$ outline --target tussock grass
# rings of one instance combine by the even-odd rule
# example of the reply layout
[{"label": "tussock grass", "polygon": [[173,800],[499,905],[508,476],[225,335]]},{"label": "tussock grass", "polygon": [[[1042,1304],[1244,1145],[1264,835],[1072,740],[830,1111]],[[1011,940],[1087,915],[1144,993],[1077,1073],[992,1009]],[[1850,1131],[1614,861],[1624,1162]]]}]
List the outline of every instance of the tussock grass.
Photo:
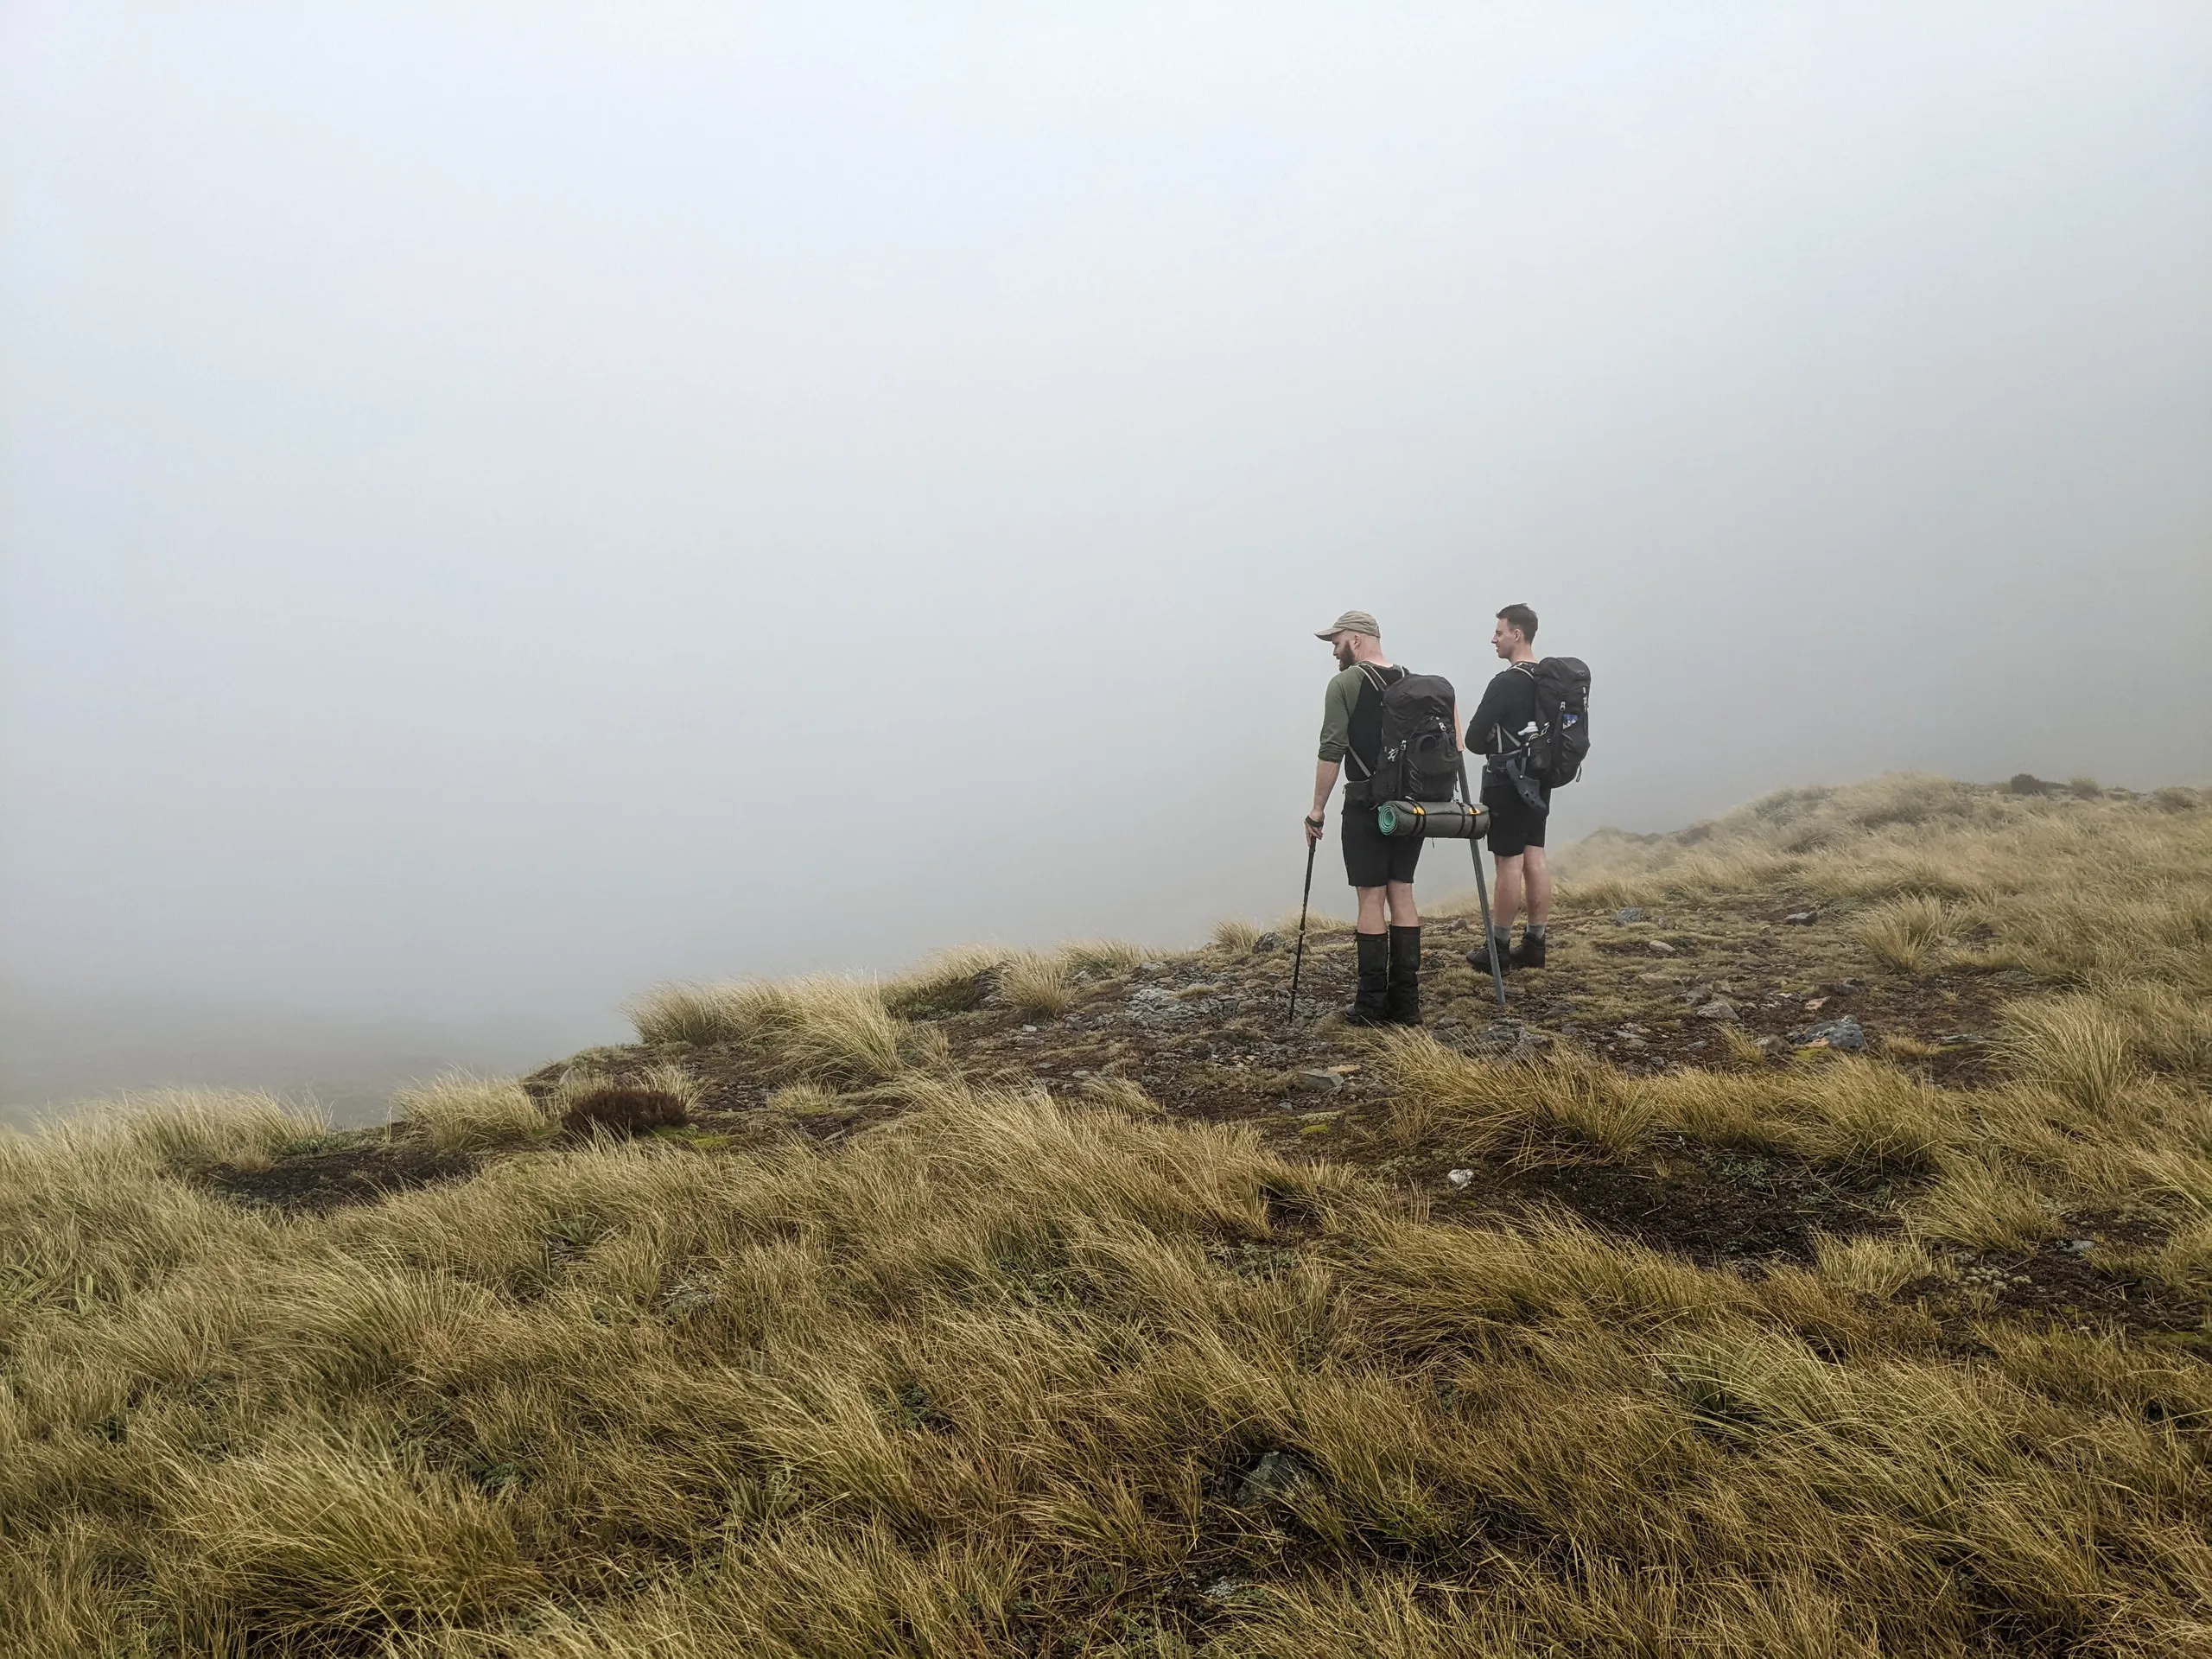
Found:
[{"label": "tussock grass", "polygon": [[[1923,904],[1944,918],[1927,949],[2040,974],[2044,988],[2010,1007],[1983,1086],[1944,1090],[1871,1056],[1628,1077],[1563,1044],[1529,1061],[1478,1061],[1403,1031],[1375,1045],[1404,1153],[1624,1160],[1675,1154],[1672,1137],[1764,1150],[1895,1189],[1902,1232],[1818,1239],[1809,1265],[1712,1269],[1548,1211],[1432,1218],[1421,1201],[1338,1168],[1275,1156],[1251,1132],[1168,1119],[1128,1080],[1094,1077],[1073,1103],[963,1082],[911,1015],[974,1005],[1028,960],[1071,982],[1077,961],[980,950],[893,981],[666,988],[639,1002],[639,1034],[659,1046],[736,1045],[795,1118],[867,1097],[905,1110],[836,1144],[706,1152],[666,1140],[554,1139],[456,1181],[326,1214],[269,1217],[211,1195],[208,1167],[277,1155],[315,1130],[267,1100],[194,1097],[0,1140],[0,1653],[369,1655],[517,1659],[1042,1652],[1244,1656],[1640,1654],[2193,1655],[2207,1648],[2212,1370],[2178,1346],[1991,1313],[1963,1344],[1915,1300],[1917,1286],[1984,1297],[1959,1248],[2020,1251],[2086,1208],[2122,1209],[2147,1230],[2133,1268],[2187,1295],[2212,1295],[2212,1102],[2206,1097],[2209,814],[2109,797],[2018,796],[1906,779],[1770,798],[1686,841],[1620,843],[1620,894],[1782,878],[1870,916]],[[503,1135],[504,1085],[444,1080],[452,1135]]]},{"label": "tussock grass", "polygon": [[1059,958],[1071,972],[1101,975],[1128,974],[1147,958],[1147,952],[1140,946],[1122,940],[1096,938],[1077,941],[1063,947]]},{"label": "tussock grass", "polygon": [[[1868,1307],[1931,1266],[1910,1240],[1824,1244],[1817,1270],[1758,1281],[1607,1239],[1569,1220],[1441,1226],[1338,1170],[1282,1162],[1249,1135],[907,1074],[911,1111],[838,1149],[708,1156],[658,1143],[604,1141],[497,1162],[470,1180],[281,1227],[206,1199],[124,1134],[9,1141],[0,1168],[0,1247],[108,1252],[54,1263],[57,1277],[121,1270],[92,1302],[45,1296],[0,1324],[0,1649],[32,1656],[151,1649],[506,1655],[982,1652],[1062,1645],[1253,1653],[1645,1650],[1766,1653],[1778,1643],[1968,1654],[2049,1639],[2100,1651],[2183,1652],[2202,1599],[2201,1533],[2212,1518],[2191,1439],[2145,1421],[2145,1401],[2212,1407],[2165,1358],[2024,1336],[1964,1361],[1933,1350],[1905,1316]],[[56,1202],[105,1204],[111,1224],[57,1246],[39,1220]],[[1563,1097],[1598,1087],[1580,1061],[1543,1070]],[[1461,1110],[1496,1113],[1492,1094],[1456,1073]]]},{"label": "tussock grass", "polygon": [[117,1134],[170,1169],[218,1165],[252,1166],[328,1131],[327,1119],[315,1108],[293,1105],[264,1092],[168,1088],[126,1093],[106,1103],[102,1118],[84,1127],[94,1137]]},{"label": "tussock grass", "polygon": [[2056,1233],[2056,1205],[2014,1172],[1992,1161],[1967,1158],[1950,1164],[1936,1182],[1914,1200],[1906,1211],[1908,1222],[1919,1235],[1980,1248],[2001,1249],[2025,1247]]},{"label": "tussock grass", "polygon": [[1216,946],[1236,955],[1249,955],[1255,950],[1263,934],[1261,928],[1244,919],[1231,918],[1217,922],[1211,937]]},{"label": "tussock grass", "polygon": [[1608,1155],[1626,1156],[1659,1131],[1675,1132],[1710,1144],[1787,1149],[1854,1173],[1929,1173],[1969,1135],[1957,1100],[1891,1065],[1847,1055],[1816,1071],[1768,1071],[1757,1074],[1685,1071],[1637,1077],[1571,1046],[1556,1048],[1534,1062],[1501,1062],[1465,1056],[1418,1031],[1387,1033],[1376,1043],[1380,1065],[1395,1091],[1395,1123],[1402,1135],[1413,1141],[1443,1140],[1464,1156],[1497,1153],[1533,1139],[1567,1136]]},{"label": "tussock grass", "polygon": [[1853,934],[1885,963],[1906,973],[1916,973],[1929,963],[1942,941],[1956,926],[1953,912],[1942,899],[1915,892],[1863,913],[1853,924]]},{"label": "tussock grass", "polygon": [[396,1114],[423,1131],[436,1150],[483,1150],[532,1144],[544,1141],[556,1131],[558,1113],[550,1115],[524,1090],[519,1079],[482,1077],[456,1071],[401,1090],[394,1102]]},{"label": "tussock grass", "polygon": [[1033,953],[1025,953],[1011,957],[1000,972],[999,990],[1007,1004],[1021,1013],[1048,1018],[1058,1016],[1073,1004],[1075,993],[1073,979],[1065,961]]},{"label": "tussock grass", "polygon": [[887,982],[881,991],[887,1009],[902,1018],[923,1018],[964,1012],[979,1006],[996,985],[998,971],[1014,953],[1009,948],[988,944],[966,944],[935,953],[915,968]]},{"label": "tussock grass", "polygon": [[642,1043],[700,1045],[730,1043],[749,1044],[791,1077],[842,1085],[862,1085],[890,1081],[917,1064],[929,1064],[935,1054],[929,1037],[893,1014],[880,988],[862,980],[834,976],[819,976],[787,982],[760,981],[663,986],[634,999],[628,1009]]}]

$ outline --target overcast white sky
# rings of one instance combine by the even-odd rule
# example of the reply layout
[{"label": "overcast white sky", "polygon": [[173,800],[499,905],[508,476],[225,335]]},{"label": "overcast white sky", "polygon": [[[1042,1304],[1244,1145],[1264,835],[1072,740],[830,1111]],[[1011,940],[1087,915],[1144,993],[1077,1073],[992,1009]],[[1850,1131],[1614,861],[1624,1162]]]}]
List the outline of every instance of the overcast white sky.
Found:
[{"label": "overcast white sky", "polygon": [[[1554,830],[1672,827],[1776,786],[1918,766],[1974,778],[2088,773],[2137,786],[2212,779],[2212,10],[2199,3],[959,6],[15,2],[0,10],[1,892],[16,1099],[165,1076],[331,1071],[346,1047],[521,1062],[618,1033],[617,1000],[664,976],[890,965],[961,938],[1193,939],[1217,917],[1294,906],[1326,648],[1309,636],[1348,605],[1376,611],[1392,655],[1478,691],[1497,606],[1534,604],[1544,646],[1592,664],[1596,752]],[[1425,891],[1465,879],[1433,851]]]}]

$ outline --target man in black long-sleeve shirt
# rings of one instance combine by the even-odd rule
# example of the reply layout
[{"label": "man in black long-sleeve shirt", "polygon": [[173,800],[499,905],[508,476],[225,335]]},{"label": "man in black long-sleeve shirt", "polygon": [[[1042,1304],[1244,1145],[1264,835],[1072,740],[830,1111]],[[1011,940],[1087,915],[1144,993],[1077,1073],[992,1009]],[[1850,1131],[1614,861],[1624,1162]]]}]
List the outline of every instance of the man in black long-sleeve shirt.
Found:
[{"label": "man in black long-sleeve shirt", "polygon": [[[1484,770],[1481,796],[1492,815],[1488,842],[1496,867],[1496,905],[1490,941],[1469,953],[1469,960],[1481,974],[1490,972],[1493,953],[1502,969],[1544,966],[1546,931],[1554,889],[1544,852],[1549,789],[1539,786],[1544,810],[1530,806],[1503,772],[1501,759],[1522,747],[1523,730],[1535,720],[1537,709],[1533,642],[1539,620],[1528,606],[1514,603],[1499,612],[1491,643],[1497,656],[1509,664],[1490,682],[1466,733],[1466,747],[1491,757]],[[1529,919],[1521,946],[1510,946],[1510,929],[1525,898]]]}]

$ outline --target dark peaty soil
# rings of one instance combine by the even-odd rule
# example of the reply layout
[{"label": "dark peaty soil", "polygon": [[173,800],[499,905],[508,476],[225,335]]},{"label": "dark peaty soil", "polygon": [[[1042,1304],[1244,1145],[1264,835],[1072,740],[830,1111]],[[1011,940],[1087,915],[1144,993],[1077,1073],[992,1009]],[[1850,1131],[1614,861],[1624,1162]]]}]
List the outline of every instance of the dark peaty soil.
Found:
[{"label": "dark peaty soil", "polygon": [[201,1173],[203,1184],[235,1200],[284,1212],[321,1213],[348,1205],[378,1201],[400,1192],[471,1174],[478,1160],[463,1154],[435,1152],[419,1141],[372,1131],[340,1145],[289,1154],[257,1171],[224,1166]]}]

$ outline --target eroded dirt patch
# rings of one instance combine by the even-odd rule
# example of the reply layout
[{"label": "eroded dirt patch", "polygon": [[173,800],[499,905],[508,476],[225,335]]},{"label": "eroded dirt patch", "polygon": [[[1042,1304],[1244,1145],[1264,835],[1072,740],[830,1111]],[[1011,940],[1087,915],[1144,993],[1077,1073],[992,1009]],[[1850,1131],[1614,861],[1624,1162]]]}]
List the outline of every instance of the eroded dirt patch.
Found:
[{"label": "eroded dirt patch", "polygon": [[1887,1185],[1851,1186],[1816,1164],[1777,1153],[1710,1147],[1670,1135],[1650,1158],[1628,1166],[1578,1160],[1567,1149],[1555,1159],[1479,1173],[1463,1192],[1437,1208],[1440,1217],[1491,1205],[1556,1205],[1604,1231],[1707,1264],[1813,1260],[1816,1236],[1893,1231],[1892,1192]]},{"label": "eroded dirt patch", "polygon": [[261,1169],[219,1168],[202,1173],[203,1184],[234,1200],[289,1213],[321,1213],[350,1205],[376,1202],[404,1191],[467,1176],[478,1167],[478,1160],[462,1153],[437,1153],[418,1141],[384,1137],[379,1131],[374,1137],[286,1155]]}]

